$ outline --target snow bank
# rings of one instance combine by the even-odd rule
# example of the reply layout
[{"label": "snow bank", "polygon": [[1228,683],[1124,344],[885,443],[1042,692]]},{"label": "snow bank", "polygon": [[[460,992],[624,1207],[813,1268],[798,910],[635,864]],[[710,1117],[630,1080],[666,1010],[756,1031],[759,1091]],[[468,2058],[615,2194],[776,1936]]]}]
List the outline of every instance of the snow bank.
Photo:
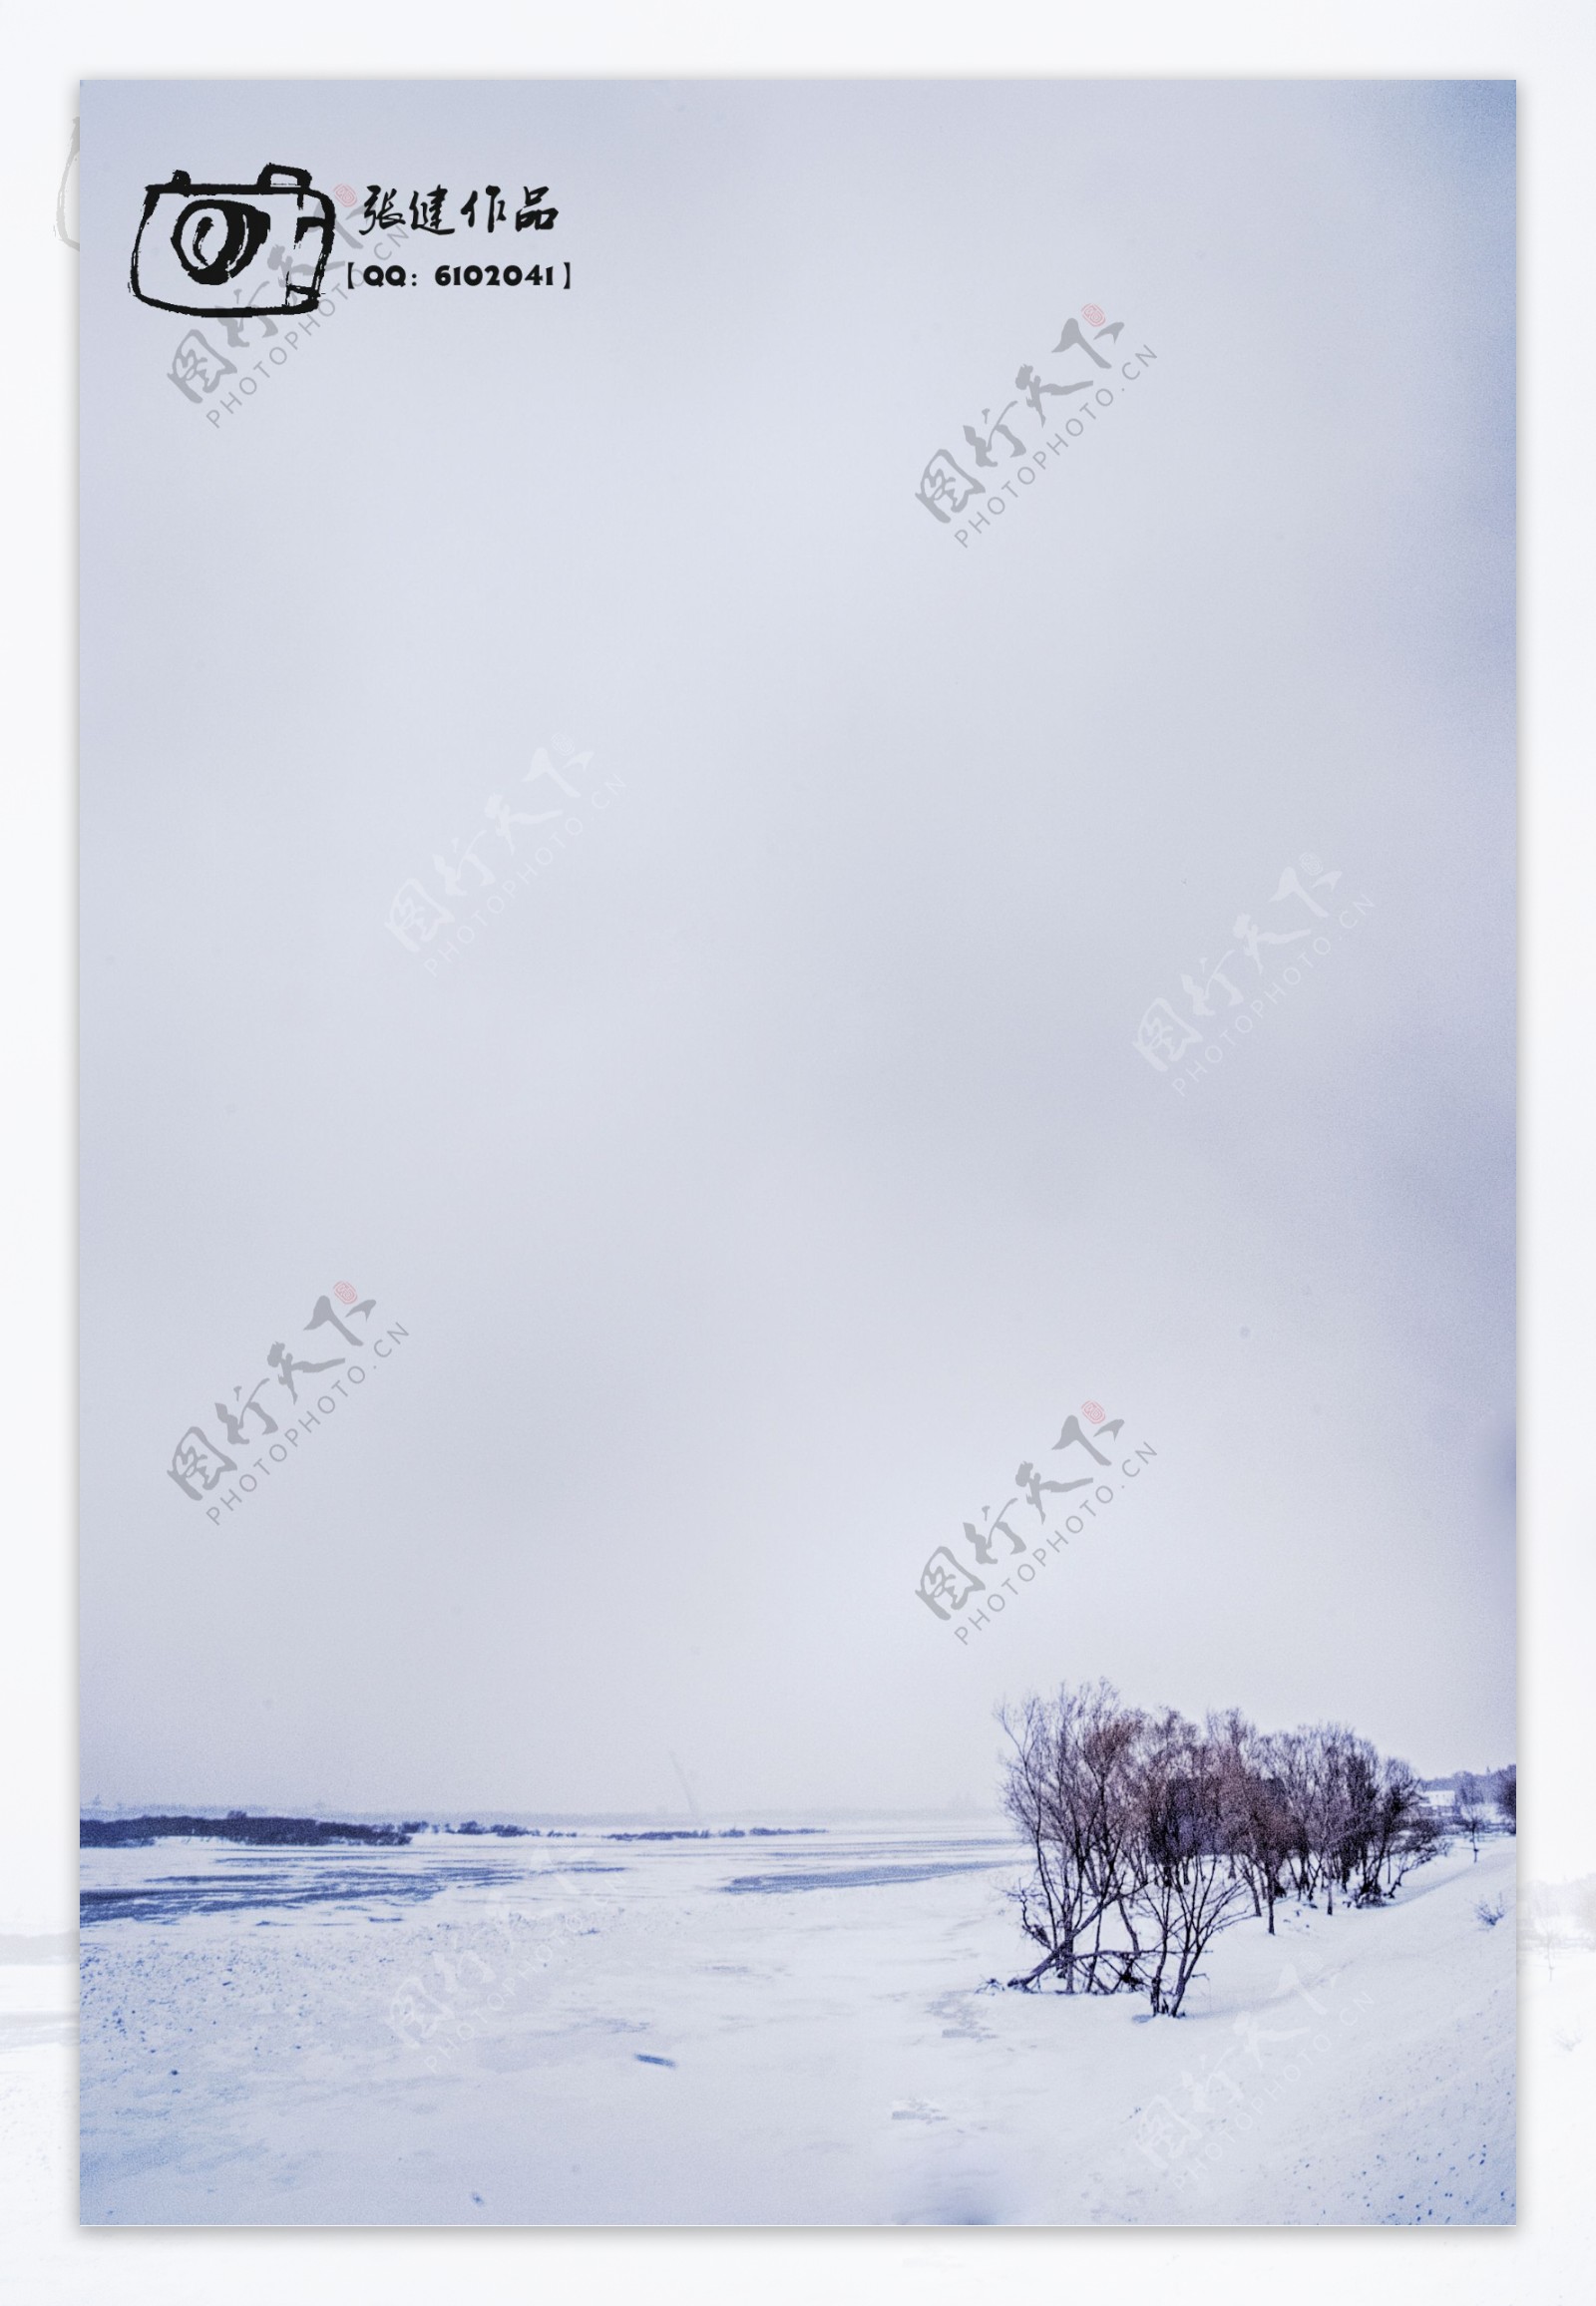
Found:
[{"label": "snow bank", "polygon": [[754,1874],[735,1843],[569,1841],[381,1851],[101,1850],[85,1854],[86,1926],[83,1963],[82,2217],[89,2223],[1502,2223],[1514,2217],[1513,1922],[1484,1927],[1475,1906],[1512,1894],[1512,1844],[1453,1854],[1412,1877],[1394,1908],[1323,1915],[1281,1907],[1275,1939],[1250,1920],[1217,1940],[1181,2021],[1148,2018],[1144,2001],[995,1991],[984,1981],[1014,1974],[1024,1950],[1001,1891],[1021,1870],[1001,1826],[849,1826],[784,1849],[765,1843]]}]

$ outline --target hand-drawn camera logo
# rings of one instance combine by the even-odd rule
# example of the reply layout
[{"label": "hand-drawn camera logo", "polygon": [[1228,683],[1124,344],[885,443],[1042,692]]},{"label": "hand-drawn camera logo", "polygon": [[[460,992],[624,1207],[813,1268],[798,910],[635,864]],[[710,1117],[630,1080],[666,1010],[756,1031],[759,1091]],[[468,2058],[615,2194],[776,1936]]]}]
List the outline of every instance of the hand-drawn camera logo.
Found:
[{"label": "hand-drawn camera logo", "polygon": [[176,170],[170,184],[148,187],[132,259],[130,287],[137,298],[157,308],[198,316],[247,310],[255,314],[303,312],[316,306],[333,235],[335,209],[329,196],[311,189],[309,171],[268,165],[253,185],[193,184],[186,172]]}]

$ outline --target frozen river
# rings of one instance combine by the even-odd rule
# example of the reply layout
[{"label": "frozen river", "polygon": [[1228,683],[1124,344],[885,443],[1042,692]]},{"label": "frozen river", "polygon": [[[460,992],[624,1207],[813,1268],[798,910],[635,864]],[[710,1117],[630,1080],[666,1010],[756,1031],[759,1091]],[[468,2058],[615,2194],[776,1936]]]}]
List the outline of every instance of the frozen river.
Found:
[{"label": "frozen river", "polygon": [[87,2223],[744,2223],[1495,2222],[1513,2217],[1513,1935],[1476,1918],[1481,1897],[1512,1892],[1512,1845],[1442,1860],[1412,1878],[1394,1909],[1327,1916],[1283,1907],[1275,1940],[1250,1920],[1216,1941],[1185,2020],[1149,2020],[1139,1997],[1089,2001],[991,1989],[1029,1962],[1004,1892],[1023,1869],[1004,1826],[963,1822],[834,1826],[823,1835],[650,1842],[593,1833],[512,1841],[421,1834],[409,1847],[258,1848],[182,1841],[83,1852],[82,2214]]}]

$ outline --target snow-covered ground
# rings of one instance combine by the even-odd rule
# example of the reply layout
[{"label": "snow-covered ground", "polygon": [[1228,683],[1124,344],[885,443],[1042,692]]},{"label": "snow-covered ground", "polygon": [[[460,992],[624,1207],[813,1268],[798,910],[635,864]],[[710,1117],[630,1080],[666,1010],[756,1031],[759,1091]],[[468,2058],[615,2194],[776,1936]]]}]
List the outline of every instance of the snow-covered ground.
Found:
[{"label": "snow-covered ground", "polygon": [[[1150,2020],[1143,2001],[994,1991],[986,1982],[1029,1965],[1002,1892],[1019,1868],[1000,1824],[841,1827],[799,1840],[474,1842],[424,1835],[407,1849],[264,1850],[183,1843],[84,1853],[81,2216],[89,2223],[1427,2224],[1511,2222],[1515,2201],[1513,1843],[1459,1851],[1412,1876],[1391,1910],[1279,1913],[1276,1939],[1250,1919],[1217,1940],[1182,2021]],[[1495,1928],[1477,1918],[1481,1900],[1506,1907]]]}]

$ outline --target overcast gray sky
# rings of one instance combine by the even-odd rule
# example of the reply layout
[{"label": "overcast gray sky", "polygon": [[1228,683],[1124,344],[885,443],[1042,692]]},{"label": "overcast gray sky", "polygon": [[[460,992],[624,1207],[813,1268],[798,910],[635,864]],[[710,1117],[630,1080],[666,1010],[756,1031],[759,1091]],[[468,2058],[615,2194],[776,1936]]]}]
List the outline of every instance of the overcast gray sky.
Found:
[{"label": "overcast gray sky", "polygon": [[[1346,1721],[1432,1771],[1512,1752],[1513,105],[1510,85],[93,86],[83,109],[84,1444],[83,1789],[90,1797],[409,1809],[679,1809],[678,1756],[708,1814],[986,1799],[996,1700],[1104,1672],[1137,1700]],[[147,183],[251,180],[267,162],[308,166],[319,188],[549,187],[556,227],[405,245],[414,287],[357,290],[312,336],[230,352],[253,397],[193,404],[167,374],[190,323],[128,294],[128,257]],[[965,1647],[914,1596],[922,1563],[1012,1488],[1088,1398],[1158,1457]],[[264,1374],[273,1342],[322,1359],[310,1308],[343,1280],[409,1337],[218,1528],[165,1474],[180,1433]],[[1183,1098],[1132,1047],[1143,1010],[1216,961],[1305,852],[1373,910]],[[925,462],[1002,406],[1088,303],[1124,323],[1099,420],[964,548],[914,500]],[[384,927],[394,891],[489,825],[485,801],[548,805],[525,772],[560,733],[591,754],[581,835],[436,976]],[[436,287],[442,259],[571,262],[571,290]]]}]

